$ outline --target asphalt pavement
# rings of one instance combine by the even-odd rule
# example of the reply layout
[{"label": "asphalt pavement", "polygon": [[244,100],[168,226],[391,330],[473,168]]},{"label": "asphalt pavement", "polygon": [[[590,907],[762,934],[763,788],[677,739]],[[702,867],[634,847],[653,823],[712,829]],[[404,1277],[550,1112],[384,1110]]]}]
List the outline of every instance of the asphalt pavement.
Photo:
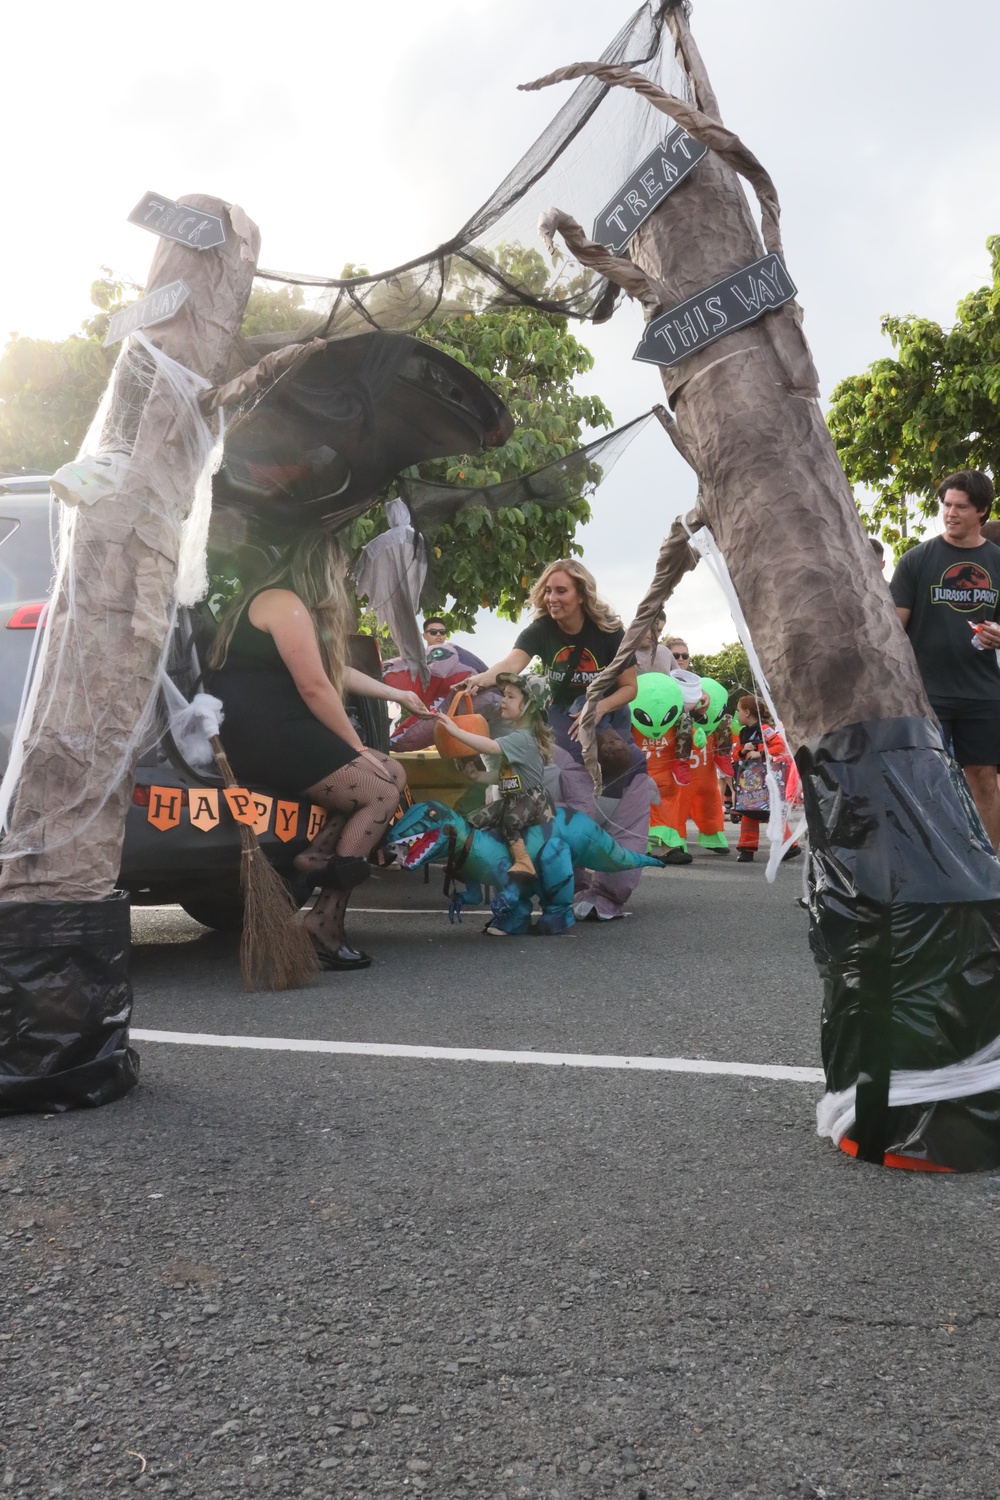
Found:
[{"label": "asphalt pavement", "polygon": [[[169,1494],[203,1500],[246,1494],[312,1500],[399,1495],[539,1500],[845,1496],[993,1497],[999,1491],[996,1404],[1000,1179],[889,1172],[853,1162],[814,1134],[819,1082],[636,1069],[626,1058],[818,1066],[820,997],[794,865],[769,887],[762,869],[699,852],[692,867],[646,873],[625,921],[581,925],[563,938],[485,939],[476,915],[449,926],[440,878],[388,872],[358,890],[348,936],[376,956],[370,971],[320,976],[301,992],[244,995],[234,939],[207,932],[173,907],[134,912],[135,1028],[200,1036],[491,1050],[485,1061],[141,1041],[142,1083],[125,1101],[98,1111],[0,1120],[0,1498]],[[603,1067],[503,1060],[512,1052],[605,1056]]]}]

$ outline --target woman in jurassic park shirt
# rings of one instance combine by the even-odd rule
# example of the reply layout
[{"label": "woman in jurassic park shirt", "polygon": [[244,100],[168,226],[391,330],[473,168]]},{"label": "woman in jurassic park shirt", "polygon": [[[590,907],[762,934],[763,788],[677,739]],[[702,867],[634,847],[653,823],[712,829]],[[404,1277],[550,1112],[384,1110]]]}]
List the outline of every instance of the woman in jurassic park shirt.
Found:
[{"label": "woman in jurassic park shirt", "polygon": [[[559,559],[547,566],[529,595],[536,617],[519,635],[507,657],[468,679],[470,691],[493,686],[499,673],[522,673],[534,658],[540,658],[548,678],[553,698],[548,715],[557,748],[553,755],[560,768],[561,803],[605,823],[609,831],[624,847],[645,853],[649,818],[650,784],[642,755],[631,737],[629,706],[636,693],[636,668],[623,667],[614,690],[598,701],[597,728],[615,730],[622,741],[623,768],[605,777],[603,799],[619,799],[606,818],[600,816],[591,779],[582,762],[577,723],[590,680],[613,660],[624,634],[622,622],[598,595],[594,576],[576,559]],[[641,871],[615,876],[580,872],[583,885],[578,888],[573,910],[578,917],[605,920],[624,914],[624,902],[634,889]]]}]

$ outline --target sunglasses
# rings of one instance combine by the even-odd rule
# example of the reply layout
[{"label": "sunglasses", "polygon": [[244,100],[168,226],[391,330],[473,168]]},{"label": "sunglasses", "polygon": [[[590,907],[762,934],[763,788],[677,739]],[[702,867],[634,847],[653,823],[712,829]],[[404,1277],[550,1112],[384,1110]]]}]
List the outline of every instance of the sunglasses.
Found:
[{"label": "sunglasses", "polygon": [[445,629],[429,629],[424,632],[428,636],[438,636],[445,637],[447,633]]},{"label": "sunglasses", "polygon": [[690,659],[690,652],[682,652],[674,651],[672,653],[676,660]]}]

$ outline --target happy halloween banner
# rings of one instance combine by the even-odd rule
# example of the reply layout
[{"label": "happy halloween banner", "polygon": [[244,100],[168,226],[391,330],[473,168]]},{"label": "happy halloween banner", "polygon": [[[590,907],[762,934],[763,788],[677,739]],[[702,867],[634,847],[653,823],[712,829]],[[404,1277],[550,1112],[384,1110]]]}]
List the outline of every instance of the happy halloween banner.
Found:
[{"label": "happy halloween banner", "polygon": [[[282,842],[287,842],[299,835],[300,823],[304,821],[303,837],[312,840],[326,821],[327,810],[317,805],[309,805],[308,816],[303,819],[298,802],[282,800],[239,787],[221,789],[224,804],[235,821],[250,826],[258,836],[270,831]],[[220,790],[212,788],[187,789],[175,787],[150,786],[147,819],[151,825],[161,831],[167,831],[180,825],[183,808],[187,806],[190,825],[201,832],[209,832],[219,825],[221,817]]]}]

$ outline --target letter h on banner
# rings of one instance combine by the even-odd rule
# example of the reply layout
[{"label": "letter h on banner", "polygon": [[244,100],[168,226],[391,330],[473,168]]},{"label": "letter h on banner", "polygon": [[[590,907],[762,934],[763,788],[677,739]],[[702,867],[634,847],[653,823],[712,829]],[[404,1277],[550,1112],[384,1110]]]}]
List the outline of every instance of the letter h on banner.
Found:
[{"label": "letter h on banner", "polygon": [[151,786],[149,790],[150,796],[147,818],[149,823],[161,831],[166,831],[179,825],[183,796],[182,789]]}]

